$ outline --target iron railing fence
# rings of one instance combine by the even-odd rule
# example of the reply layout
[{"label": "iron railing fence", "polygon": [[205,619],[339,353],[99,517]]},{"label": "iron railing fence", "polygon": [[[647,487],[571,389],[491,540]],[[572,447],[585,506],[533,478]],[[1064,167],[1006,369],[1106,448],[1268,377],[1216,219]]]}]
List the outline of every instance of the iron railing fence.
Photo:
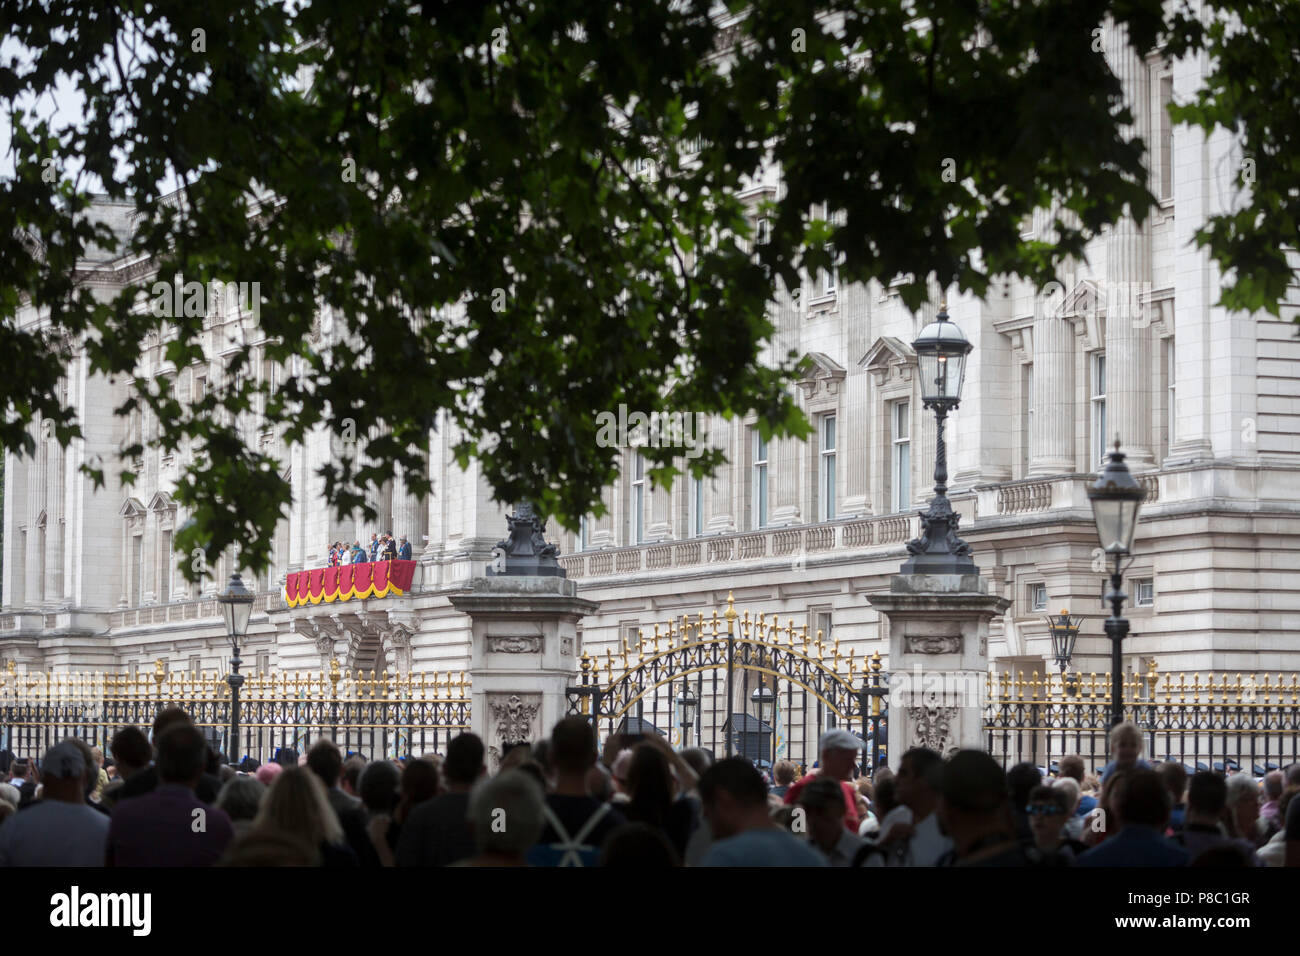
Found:
[{"label": "iron railing fence", "polygon": [[0,676],[0,745],[18,755],[39,758],[54,742],[73,735],[108,752],[113,733],[129,724],[148,730],[158,712],[169,705],[184,708],[222,756],[251,757],[264,763],[285,747],[303,753],[312,741],[328,735],[347,753],[360,753],[369,759],[443,752],[450,738],[469,728],[470,702],[467,675],[427,673],[397,675],[342,671],[335,659],[328,673],[315,675],[279,673],[247,675],[240,692],[240,744],[235,754],[230,745],[231,692],[224,675],[167,673],[159,660],[153,674],[77,673],[17,673],[12,667]]},{"label": "iron railing fence", "polygon": [[[1243,770],[1256,776],[1300,762],[1300,674],[1157,674],[1152,660],[1146,673],[1128,673],[1123,680],[1124,716],[1138,726],[1144,736],[1144,760],[1181,762],[1191,770]],[[1065,754],[1079,754],[1090,767],[1099,771],[1109,759],[1109,718],[1111,677],[1109,673],[1028,675],[1023,672],[989,675],[984,725],[987,750],[1006,767],[1025,761],[1049,769]]]}]

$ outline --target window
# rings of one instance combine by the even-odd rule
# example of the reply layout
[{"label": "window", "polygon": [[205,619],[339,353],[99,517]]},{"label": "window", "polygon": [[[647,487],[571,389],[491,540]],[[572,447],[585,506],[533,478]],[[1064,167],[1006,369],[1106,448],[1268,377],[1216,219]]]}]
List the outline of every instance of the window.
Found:
[{"label": "window", "polygon": [[752,489],[751,508],[751,524],[754,529],[766,527],[768,518],[768,443],[761,435],[757,429],[753,429]]},{"label": "window", "polygon": [[1160,106],[1158,115],[1159,129],[1159,177],[1159,199],[1164,200],[1172,200],[1172,147],[1173,137],[1172,122],[1167,109],[1172,102],[1172,76],[1166,75],[1160,78],[1159,86]]},{"label": "window", "polygon": [[1176,364],[1175,341],[1171,336],[1165,343],[1166,389],[1167,413],[1167,422],[1166,453],[1176,440],[1176,422],[1177,418],[1176,391]]},{"label": "window", "polygon": [[171,586],[173,571],[172,537],[174,533],[170,530],[161,531],[161,561],[159,577],[159,604],[169,603],[171,594]]},{"label": "window", "polygon": [[143,584],[144,570],[142,545],[143,539],[141,535],[133,535],[132,540],[132,557],[130,570],[133,578],[130,588],[130,596],[134,606],[141,606],[143,602]]},{"label": "window", "polygon": [[589,547],[589,521],[587,516],[580,517],[580,523],[578,539],[578,551],[586,551]]},{"label": "window", "polygon": [[1031,459],[1031,452],[1033,437],[1034,412],[1033,391],[1033,364],[1027,364],[1023,366],[1022,385],[1022,475],[1028,475]]},{"label": "window", "polygon": [[910,504],[910,439],[909,422],[910,402],[898,401],[892,407],[892,427],[891,431],[892,447],[891,471],[892,511],[899,512],[907,509]]},{"label": "window", "polygon": [[703,533],[703,488],[704,484],[702,478],[692,477],[689,482],[688,491],[689,498],[688,503],[688,537],[700,537]]},{"label": "window", "polygon": [[823,296],[830,296],[835,294],[837,290],[838,271],[837,267],[833,267],[830,271],[821,271],[821,283],[819,295]]},{"label": "window", "polygon": [[1154,605],[1154,579],[1138,579],[1135,583],[1136,601],[1135,599],[1136,606],[1143,607],[1149,607]]},{"label": "window", "polygon": [[1046,584],[1040,583],[1035,583],[1029,585],[1029,592],[1030,606],[1032,611],[1041,611],[1046,610],[1048,597]]},{"label": "window", "polygon": [[633,544],[639,544],[644,542],[645,479],[645,465],[644,458],[639,452],[635,456],[631,487],[628,543]]},{"label": "window", "polygon": [[820,455],[818,488],[819,498],[819,520],[826,521],[834,519],[836,515],[836,415],[826,415],[821,418],[820,439]]},{"label": "window", "polygon": [[1097,354],[1092,357],[1091,391],[1092,439],[1094,460],[1099,463],[1104,461],[1107,447],[1106,396],[1106,359],[1104,354]]},{"label": "window", "polygon": [[262,674],[268,674],[270,670],[270,656],[269,652],[263,651],[256,654],[255,673]]},{"label": "window", "polygon": [[188,664],[187,668],[188,672],[191,677],[198,677],[201,673],[201,657],[198,655],[193,655],[188,658]]},{"label": "window", "polygon": [[833,618],[831,609],[812,609],[810,625],[810,637],[815,641],[820,630],[824,646],[832,643],[832,624]]}]

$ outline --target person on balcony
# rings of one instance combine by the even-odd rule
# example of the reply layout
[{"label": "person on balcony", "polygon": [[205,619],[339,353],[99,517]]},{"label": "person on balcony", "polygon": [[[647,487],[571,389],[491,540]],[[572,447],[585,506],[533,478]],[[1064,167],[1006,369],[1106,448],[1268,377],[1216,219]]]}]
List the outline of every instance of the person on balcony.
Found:
[{"label": "person on balcony", "polygon": [[412,548],[405,535],[400,538],[401,543],[397,553],[398,560],[407,561],[412,560]]},{"label": "person on balcony", "polygon": [[366,553],[360,544],[359,540],[354,540],[350,555],[350,563],[354,564],[358,563],[362,563],[366,561]]},{"label": "person on balcony", "polygon": [[395,560],[397,556],[397,549],[390,531],[384,536],[381,556],[381,560],[388,561]]}]

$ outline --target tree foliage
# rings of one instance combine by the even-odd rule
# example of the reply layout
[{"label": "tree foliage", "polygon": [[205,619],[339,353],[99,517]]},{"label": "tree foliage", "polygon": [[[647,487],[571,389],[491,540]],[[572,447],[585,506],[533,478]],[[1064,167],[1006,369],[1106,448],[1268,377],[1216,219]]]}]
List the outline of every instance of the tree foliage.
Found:
[{"label": "tree foliage", "polygon": [[[835,261],[848,282],[911,276],[901,294],[916,309],[933,281],[982,294],[996,275],[1045,281],[1107,223],[1149,210],[1142,142],[1125,138],[1121,93],[1095,38],[1108,16],[1126,24],[1139,54],[1161,41],[1226,50],[1223,77],[1184,118],[1245,125],[1250,143],[1268,143],[1296,87],[1272,85],[1266,102],[1249,98],[1262,68],[1226,36],[1164,15],[1159,0],[733,2],[741,26],[724,32],[709,0],[498,2],[103,2],[11,0],[0,25],[31,57],[0,64],[0,104],[13,113],[14,177],[0,185],[0,348],[7,415],[0,429],[6,448],[31,449],[33,420],[50,420],[63,444],[82,433],[54,389],[67,356],[14,318],[27,302],[47,316],[53,340],[79,342],[95,372],[136,378],[121,415],[147,405],[160,421],[159,447],[195,449],[174,496],[194,516],[175,544],[216,555],[237,545],[247,566],[261,568],[290,496],[278,462],[250,443],[238,423],[256,408],[293,444],[317,427],[356,433],[355,451],[324,466],[326,497],[343,514],[364,507],[365,491],[401,469],[416,484],[430,431],[450,428],[461,463],[475,458],[500,501],[527,499],[572,528],[616,476],[618,450],[598,443],[597,412],[626,407],[757,416],[770,434],[806,436],[809,429],[788,389],[794,356],[756,361],[773,336],[767,306],[779,288]],[[98,250],[157,263],[157,277],[258,283],[265,356],[295,371],[274,390],[249,369],[254,341],[241,333],[214,389],[194,405],[178,400],[167,382],[136,377],[142,348],[155,347],[179,370],[204,361],[204,318],[143,308],[155,278],[142,279],[109,301],[92,296],[77,265]],[[1206,233],[1222,263],[1250,267],[1229,302],[1267,308],[1285,274],[1285,260],[1250,243],[1245,218]],[[1294,149],[1238,216],[1268,211],[1294,240]],[[63,74],[86,96],[82,120],[57,129],[30,108]],[[123,242],[85,215],[92,191],[134,204],[134,231]],[[753,210],[740,195],[765,160],[782,168],[782,191]],[[1054,243],[1021,239],[1019,221],[1034,208],[1059,208]],[[646,448],[655,479],[669,481],[681,466],[671,449]],[[324,309],[343,329],[321,349],[312,342]],[[1275,11],[1252,20],[1263,30],[1292,28],[1293,13]],[[771,216],[771,240],[752,249],[756,214]],[[721,461],[716,450],[691,465],[704,474]],[[184,184],[174,201],[163,196],[166,181]],[[818,202],[837,213],[828,220],[809,211]]]}]

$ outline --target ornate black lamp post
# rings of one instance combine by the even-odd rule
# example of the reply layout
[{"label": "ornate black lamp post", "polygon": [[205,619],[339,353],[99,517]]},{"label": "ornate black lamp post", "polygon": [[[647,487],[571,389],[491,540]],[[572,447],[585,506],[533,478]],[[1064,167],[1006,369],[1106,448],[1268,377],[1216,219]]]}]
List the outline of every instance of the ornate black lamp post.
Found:
[{"label": "ornate black lamp post", "polygon": [[682,731],[682,747],[690,746],[690,735],[694,726],[699,703],[698,699],[691,691],[688,684],[676,699],[679,706],[680,714],[679,720]]},{"label": "ornate black lamp post", "polygon": [[235,572],[226,588],[217,595],[217,600],[221,607],[232,648],[231,672],[227,679],[231,689],[231,730],[229,759],[233,764],[239,761],[239,739],[240,709],[239,690],[245,678],[238,672],[241,662],[239,654],[240,641],[245,636],[255,596],[243,585],[240,574]]},{"label": "ornate black lamp post", "polygon": [[947,469],[944,433],[946,416],[959,405],[967,356],[974,348],[958,327],[950,321],[944,302],[935,320],[925,327],[912,345],[917,357],[923,406],[936,412],[937,431],[934,497],[927,512],[921,515],[922,535],[906,544],[910,557],[900,568],[903,574],[945,574],[972,575],[980,573],[970,556],[970,546],[956,535],[960,516],[952,510],[947,494]]},{"label": "ornate black lamp post", "polygon": [[1069,687],[1071,682],[1067,680],[1067,669],[1072,658],[1082,619],[1081,617],[1073,617],[1063,608],[1059,616],[1048,615],[1046,619],[1051,637],[1055,659],[1060,669],[1063,689],[1067,693],[1074,693]]},{"label": "ornate black lamp post", "polygon": [[1113,559],[1110,581],[1111,590],[1105,598],[1111,605],[1112,613],[1105,623],[1105,632],[1112,642],[1112,682],[1111,727],[1123,721],[1122,687],[1123,683],[1121,647],[1129,629],[1129,622],[1121,616],[1124,601],[1127,596],[1122,590],[1122,559],[1130,554],[1140,509],[1145,493],[1133,477],[1124,461],[1125,455],[1119,451],[1120,441],[1117,435],[1114,451],[1109,454],[1105,468],[1088,491],[1102,550]]}]

